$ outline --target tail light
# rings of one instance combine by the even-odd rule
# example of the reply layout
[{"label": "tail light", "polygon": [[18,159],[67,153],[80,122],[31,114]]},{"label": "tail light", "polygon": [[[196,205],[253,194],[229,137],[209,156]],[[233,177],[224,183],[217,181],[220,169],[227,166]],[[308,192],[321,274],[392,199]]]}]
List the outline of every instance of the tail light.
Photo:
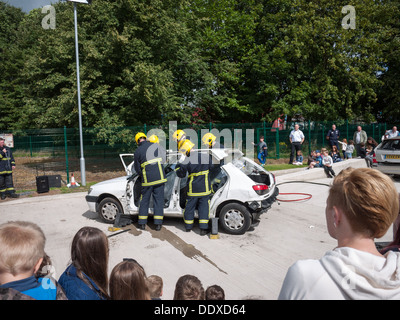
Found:
[{"label": "tail light", "polygon": [[253,185],[252,187],[255,192],[259,195],[262,195],[267,193],[269,188],[268,187],[267,185],[263,184],[259,184],[257,185]]},{"label": "tail light", "polygon": [[377,163],[375,151],[373,154],[373,163]]}]

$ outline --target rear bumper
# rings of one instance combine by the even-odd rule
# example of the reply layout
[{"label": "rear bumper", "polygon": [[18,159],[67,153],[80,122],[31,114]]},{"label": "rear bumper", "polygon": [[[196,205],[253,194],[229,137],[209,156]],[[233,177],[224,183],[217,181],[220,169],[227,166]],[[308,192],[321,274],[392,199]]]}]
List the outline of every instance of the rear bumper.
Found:
[{"label": "rear bumper", "polygon": [[253,225],[259,223],[259,219],[261,215],[261,214],[265,213],[270,209],[272,205],[276,200],[276,199],[279,194],[279,190],[276,186],[275,189],[273,193],[270,197],[266,199],[261,201],[261,207],[258,206],[257,208],[252,208],[252,203],[248,206],[253,209],[251,213],[252,217]]},{"label": "rear bumper", "polygon": [[279,191],[278,187],[275,187],[274,193],[269,198],[264,200],[261,202],[262,206],[262,208],[261,209],[266,211],[266,210],[270,209],[270,208],[274,202],[275,202],[278,195],[279,195]]}]

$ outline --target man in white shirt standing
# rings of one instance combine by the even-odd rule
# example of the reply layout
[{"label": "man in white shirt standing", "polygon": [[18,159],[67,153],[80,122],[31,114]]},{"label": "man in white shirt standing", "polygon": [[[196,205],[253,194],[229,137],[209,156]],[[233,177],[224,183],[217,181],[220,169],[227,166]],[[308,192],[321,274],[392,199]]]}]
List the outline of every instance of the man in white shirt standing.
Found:
[{"label": "man in white shirt standing", "polygon": [[292,130],[289,136],[289,138],[291,145],[291,151],[289,164],[292,164],[295,156],[296,155],[298,150],[301,150],[301,147],[304,141],[305,137],[302,131],[300,130],[299,129],[299,125],[295,123],[294,130]]}]

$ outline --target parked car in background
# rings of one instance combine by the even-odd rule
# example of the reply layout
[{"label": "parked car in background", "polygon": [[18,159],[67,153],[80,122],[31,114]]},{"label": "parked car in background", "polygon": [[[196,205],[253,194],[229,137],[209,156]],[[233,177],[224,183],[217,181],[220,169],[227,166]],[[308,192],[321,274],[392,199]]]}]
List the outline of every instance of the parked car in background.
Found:
[{"label": "parked car in background", "polygon": [[390,138],[384,140],[376,147],[375,152],[375,167],[382,172],[387,174],[394,175],[400,175],[400,136],[396,137]]},{"label": "parked car in background", "polygon": [[[275,201],[279,193],[273,174],[269,172],[252,160],[243,156],[240,150],[216,149],[202,149],[197,151],[210,153],[215,165],[210,174],[212,192],[210,204],[210,218],[218,217],[220,227],[226,232],[232,234],[244,234],[250,227],[258,224],[260,215],[267,212]],[[90,210],[98,213],[101,219],[108,223],[114,223],[118,212],[127,215],[138,215],[138,209],[140,201],[141,183],[133,167],[133,154],[121,154],[120,158],[125,168],[126,176],[104,181],[91,186],[86,199]],[[165,169],[167,181],[164,189],[164,217],[183,217],[183,213],[186,202],[187,184],[187,178],[179,178],[174,170],[178,159],[181,155],[177,151],[167,153],[167,162]],[[150,216],[152,213],[152,201],[150,207]],[[125,161],[128,157],[131,161]]]}]

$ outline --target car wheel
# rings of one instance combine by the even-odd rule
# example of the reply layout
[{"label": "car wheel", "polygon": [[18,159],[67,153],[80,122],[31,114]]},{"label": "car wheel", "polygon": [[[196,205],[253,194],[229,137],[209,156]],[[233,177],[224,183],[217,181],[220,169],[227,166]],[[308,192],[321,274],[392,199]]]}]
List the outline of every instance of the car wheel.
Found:
[{"label": "car wheel", "polygon": [[221,228],[226,232],[230,234],[237,234],[235,235],[244,234],[248,230],[251,224],[251,216],[250,212],[246,208],[246,207],[240,204],[236,203],[231,203],[224,206],[221,210],[219,216],[219,220]]},{"label": "car wheel", "polygon": [[122,209],[120,203],[115,199],[111,198],[107,198],[103,199],[100,203],[98,207],[98,213],[100,217],[104,222],[109,223],[114,223],[115,219],[116,219],[117,213],[122,213]]}]

